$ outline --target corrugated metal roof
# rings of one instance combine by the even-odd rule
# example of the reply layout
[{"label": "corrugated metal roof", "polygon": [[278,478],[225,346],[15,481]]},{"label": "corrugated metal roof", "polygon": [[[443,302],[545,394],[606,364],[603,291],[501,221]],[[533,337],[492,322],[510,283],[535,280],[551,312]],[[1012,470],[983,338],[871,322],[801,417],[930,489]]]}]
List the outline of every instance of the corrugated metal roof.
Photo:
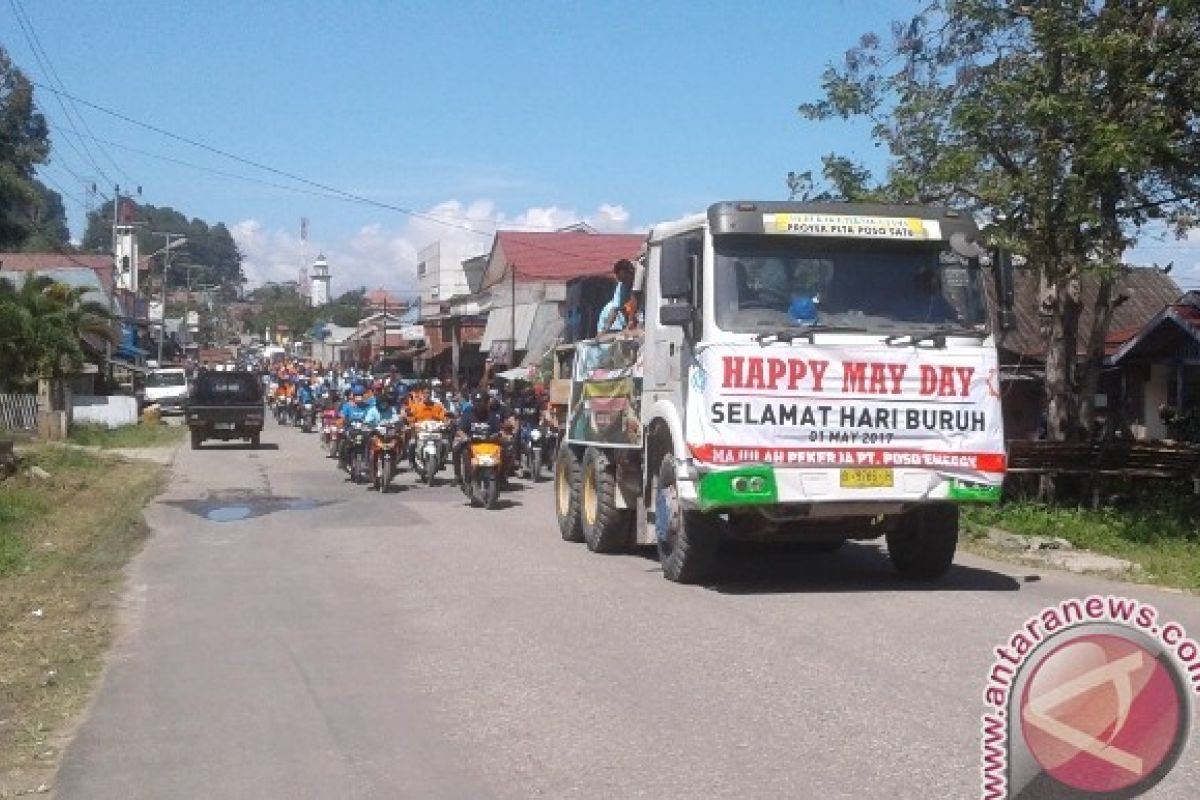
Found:
[{"label": "corrugated metal roof", "polygon": [[563,281],[576,276],[611,274],[613,264],[620,259],[635,259],[642,250],[646,237],[641,234],[602,234],[579,232],[543,232],[499,231],[496,235],[483,282],[484,287],[494,285],[508,277],[510,267],[515,271],[516,281]]},{"label": "corrugated metal roof", "polygon": [[[1129,298],[1114,309],[1109,331],[1124,333],[1139,330],[1165,308],[1179,299],[1182,292],[1169,276],[1154,268],[1134,268],[1117,282],[1116,295],[1126,294]],[[1014,330],[1003,332],[998,336],[998,347],[1022,358],[1043,360],[1046,349],[1046,344],[1041,332],[1039,281],[1036,270],[1015,270],[1014,307],[1016,326]],[[1081,288],[1082,309],[1079,327],[1078,341],[1081,355],[1094,322],[1093,307],[1099,282],[1092,276],[1084,276]]]},{"label": "corrugated metal roof", "polygon": [[1171,359],[1194,360],[1200,358],[1200,309],[1188,303],[1178,303],[1165,308],[1110,356],[1113,364],[1131,360],[1150,361],[1167,358]]}]

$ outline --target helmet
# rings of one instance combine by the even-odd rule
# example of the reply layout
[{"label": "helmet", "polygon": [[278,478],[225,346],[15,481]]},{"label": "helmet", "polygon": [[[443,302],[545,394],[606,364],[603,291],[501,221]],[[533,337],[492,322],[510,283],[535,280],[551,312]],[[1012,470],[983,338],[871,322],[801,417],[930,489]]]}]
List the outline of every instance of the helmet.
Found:
[{"label": "helmet", "polygon": [[364,388],[360,383],[356,383],[351,386],[350,390],[352,395],[359,396],[364,395]]}]

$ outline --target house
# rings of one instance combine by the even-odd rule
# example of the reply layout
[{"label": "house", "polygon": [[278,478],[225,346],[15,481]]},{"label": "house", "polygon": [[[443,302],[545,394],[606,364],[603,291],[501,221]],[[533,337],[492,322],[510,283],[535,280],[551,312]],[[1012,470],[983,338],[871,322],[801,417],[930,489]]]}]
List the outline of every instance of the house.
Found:
[{"label": "house", "polygon": [[[147,354],[144,348],[149,340],[147,329],[146,302],[131,292],[114,287],[114,264],[111,256],[67,253],[0,253],[0,275],[9,278],[19,286],[25,273],[49,277],[56,281],[72,287],[86,289],[83,300],[96,302],[110,310],[117,319],[112,336],[117,343],[112,349],[98,339],[91,341],[92,349],[108,352],[108,360],[115,368],[140,370]],[[88,374],[98,373],[99,369],[92,369]]]},{"label": "house", "polygon": [[384,358],[398,358],[409,362],[404,374],[411,374],[414,370],[411,362],[425,349],[424,330],[418,323],[419,307],[376,312],[360,320],[355,330],[343,340],[344,348],[339,354],[342,363],[355,363],[368,366]]},{"label": "house", "polygon": [[486,313],[481,312],[481,297],[479,290],[488,260],[488,254],[466,258],[460,266],[465,285],[459,284],[456,293],[429,304],[422,302],[421,319],[429,347],[424,363],[427,374],[444,380],[456,387],[476,385],[484,371],[486,354],[481,351],[480,345],[487,321]]},{"label": "house", "polygon": [[[1032,270],[1016,270],[1014,277],[1015,327],[996,336],[1001,368],[1003,410],[1006,436],[1010,439],[1036,439],[1041,433],[1044,404],[1044,372],[1046,345],[1041,329],[1045,318],[1038,275]],[[1146,426],[1146,404],[1129,393],[1147,385],[1142,367],[1134,367],[1135,360],[1118,363],[1111,358],[1118,348],[1180,298],[1182,292],[1168,275],[1156,268],[1133,268],[1117,282],[1114,293],[1118,301],[1114,309],[1106,342],[1107,354],[1096,408],[1103,411],[1119,410],[1133,429],[1153,438]],[[1094,322],[1093,307],[1098,286],[1094,278],[1086,275],[1081,285],[1082,312],[1080,317],[1077,356],[1082,359]],[[1166,388],[1150,388],[1152,396]]]},{"label": "house", "polygon": [[1138,329],[1118,331],[1108,337],[1106,362],[1120,378],[1120,383],[1112,387],[1113,403],[1122,403],[1134,437],[1145,439],[1184,438],[1170,428],[1167,419],[1182,416],[1193,423],[1200,412],[1200,291],[1191,291],[1164,307]]},{"label": "house", "polygon": [[480,311],[488,315],[480,346],[500,365],[511,366],[535,363],[558,341],[564,331],[567,281],[578,277],[611,275],[612,266],[619,259],[635,259],[643,249],[645,238],[642,234],[606,234],[577,230],[549,232],[500,231],[496,234],[481,281]]},{"label": "house", "polygon": [[421,305],[427,315],[438,315],[440,303],[454,297],[471,293],[470,284],[464,263],[484,254],[485,246],[445,240],[438,240],[421,249],[418,255],[418,278]]},{"label": "house", "polygon": [[364,298],[364,304],[365,310],[371,313],[390,311],[397,312],[405,310],[410,305],[408,301],[382,287],[378,287],[365,293]]},{"label": "house", "polygon": [[357,327],[336,325],[332,323],[324,323],[315,327],[312,333],[312,343],[311,354],[312,358],[324,365],[329,365],[343,363],[343,354],[348,348],[347,339],[357,331]]}]

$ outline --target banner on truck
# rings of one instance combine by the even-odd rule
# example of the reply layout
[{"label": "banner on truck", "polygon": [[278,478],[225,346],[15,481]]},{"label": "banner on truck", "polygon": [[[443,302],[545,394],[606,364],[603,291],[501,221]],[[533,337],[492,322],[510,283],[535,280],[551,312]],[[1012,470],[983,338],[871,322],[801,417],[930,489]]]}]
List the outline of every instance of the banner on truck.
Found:
[{"label": "banner on truck", "polygon": [[641,342],[637,339],[618,339],[608,342],[583,342],[576,346],[568,427],[568,441],[598,444],[616,447],[639,447],[643,444],[640,414],[640,400],[642,384]]},{"label": "banner on truck", "polygon": [[717,345],[702,350],[691,368],[687,426],[689,446],[696,458],[713,464],[768,463],[796,467],[921,467],[989,483],[998,482],[1004,470],[1005,458],[998,371],[994,357],[983,348],[961,351],[928,348],[836,350],[801,344],[774,348]]}]

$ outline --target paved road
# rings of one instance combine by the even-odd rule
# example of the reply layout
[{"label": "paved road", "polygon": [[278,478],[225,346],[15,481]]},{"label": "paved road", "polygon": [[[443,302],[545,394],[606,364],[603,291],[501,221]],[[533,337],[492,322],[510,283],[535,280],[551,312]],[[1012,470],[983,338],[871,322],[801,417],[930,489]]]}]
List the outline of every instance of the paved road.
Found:
[{"label": "paved road", "polygon": [[[978,797],[980,698],[992,651],[1031,614],[1063,598],[1113,590],[1158,603],[1165,613],[1200,633],[1200,603],[1194,598],[1015,567],[963,555],[946,583],[933,590],[898,583],[877,547],[851,546],[835,556],[809,557],[777,550],[740,553],[718,585],[686,588],[662,580],[656,561],[643,555],[597,556],[558,539],[548,483],[506,494],[507,508],[491,512],[469,509],[455,488],[421,488],[401,474],[401,490],[382,497],[345,483],[308,436],[270,428],[264,451],[214,447],[180,451],[171,488],[148,516],[158,532],[134,566],[128,612],[130,633],[118,645],[93,710],[66,755],[56,789],[60,799],[283,798],[950,798]],[[1194,799],[1200,780],[1200,748],[1194,744],[1155,796]],[[224,523],[203,516],[238,516],[229,506],[246,506],[257,516]]]}]

